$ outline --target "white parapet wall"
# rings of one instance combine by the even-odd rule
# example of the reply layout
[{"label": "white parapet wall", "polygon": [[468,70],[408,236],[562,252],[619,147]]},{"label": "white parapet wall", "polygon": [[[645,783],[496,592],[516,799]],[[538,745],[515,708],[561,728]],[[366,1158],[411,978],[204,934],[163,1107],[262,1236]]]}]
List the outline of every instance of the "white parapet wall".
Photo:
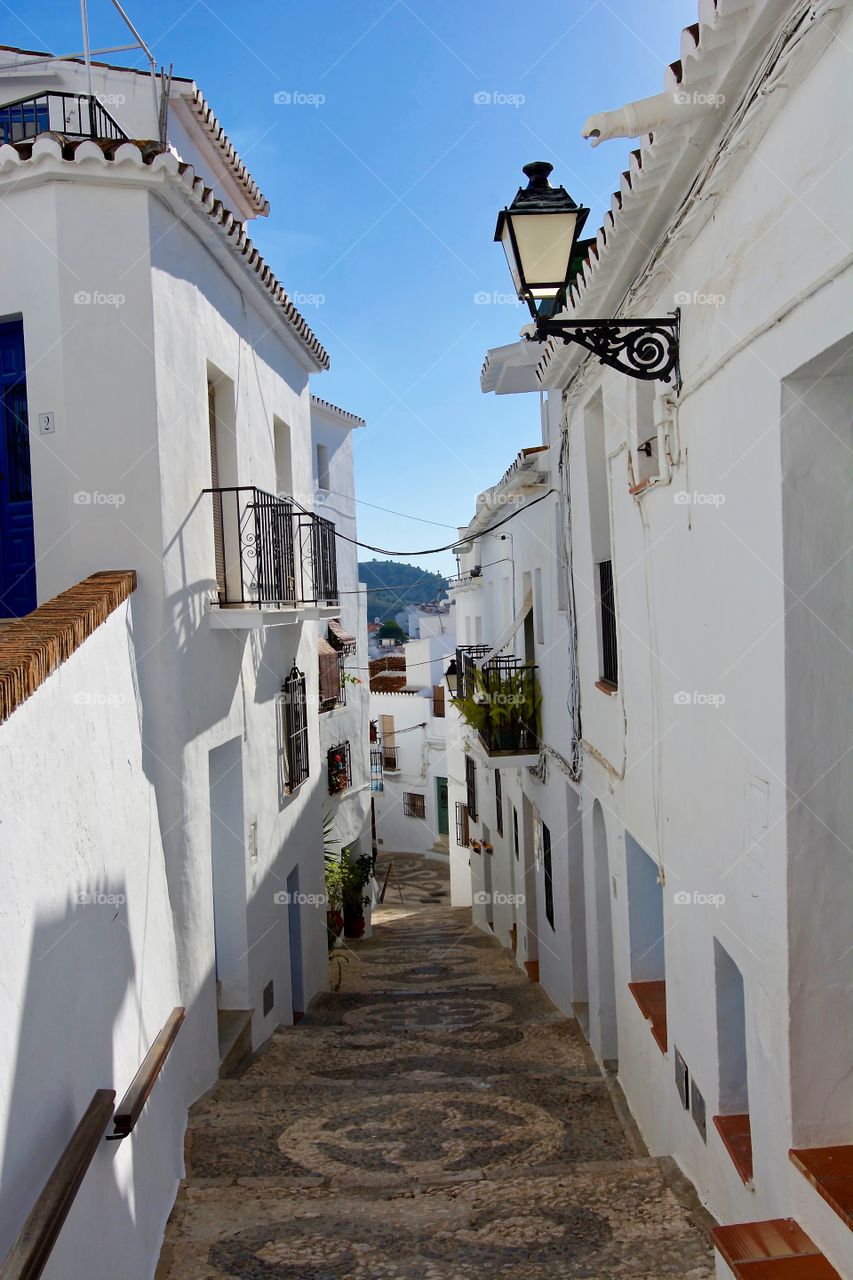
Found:
[{"label": "white parapet wall", "polygon": [[[144,769],[139,696],[127,638],[132,628],[132,602],[123,603],[0,727],[0,776],[3,780],[0,892],[4,917],[0,940],[0,1133],[2,1201],[0,1257],[4,1256],[96,1089],[113,1088],[119,1101],[172,1009],[181,1004],[175,942],[154,788]],[[145,1276],[152,1272],[183,1165],[183,1135],[189,1095],[189,1049],[184,1028],[132,1134],[120,1143],[101,1142],[44,1273],[47,1280],[115,1280],[118,1258],[122,1275]]]}]

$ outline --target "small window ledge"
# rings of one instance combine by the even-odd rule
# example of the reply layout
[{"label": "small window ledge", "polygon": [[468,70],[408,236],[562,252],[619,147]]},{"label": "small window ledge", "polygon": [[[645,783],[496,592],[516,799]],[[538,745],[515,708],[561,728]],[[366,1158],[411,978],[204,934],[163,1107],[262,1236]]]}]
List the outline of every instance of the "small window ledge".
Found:
[{"label": "small window ledge", "polygon": [[666,1005],[666,980],[629,983],[629,989],[644,1016],[651,1024],[652,1035],[661,1052],[665,1054],[668,1047]]},{"label": "small window ledge", "polygon": [[724,1262],[738,1280],[840,1280],[839,1274],[830,1264],[811,1239],[793,1218],[743,1223],[716,1227],[710,1230],[711,1239]]},{"label": "small window ledge", "polygon": [[602,679],[595,681],[595,687],[609,696],[615,696],[618,691],[618,685],[609,681]]},{"label": "small window ledge", "polygon": [[853,1229],[853,1144],[818,1148],[789,1150],[789,1157],[793,1163],[814,1187],[817,1192],[852,1231]]},{"label": "small window ledge", "polygon": [[746,1184],[751,1183],[753,1178],[753,1166],[750,1119],[748,1113],[732,1115],[718,1115],[713,1117],[713,1122],[732,1161],[742,1181]]}]

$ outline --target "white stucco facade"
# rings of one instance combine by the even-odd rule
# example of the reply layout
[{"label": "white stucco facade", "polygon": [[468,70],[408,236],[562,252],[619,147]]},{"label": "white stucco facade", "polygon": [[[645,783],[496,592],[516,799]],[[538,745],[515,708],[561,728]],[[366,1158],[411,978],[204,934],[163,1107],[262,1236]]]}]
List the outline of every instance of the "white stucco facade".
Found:
[{"label": "white stucco facade", "polygon": [[403,645],[405,653],[405,691],[385,692],[372,688],[370,694],[370,717],[377,741],[372,748],[383,752],[382,790],[373,792],[377,846],[384,851],[448,856],[452,809],[448,797],[447,750],[448,719],[453,715],[446,693],[445,670],[455,650],[455,636],[445,620],[442,633]]},{"label": "white stucco facade", "polygon": [[[713,121],[663,129],[645,141],[572,297],[577,317],[623,314],[662,316],[681,306],[681,390],[632,380],[570,346],[549,346],[523,368],[509,347],[489,353],[483,389],[548,392],[542,415],[542,502],[530,488],[513,519],[491,535],[481,531],[517,508],[495,501],[513,485],[511,474],[479,500],[476,519],[461,534],[463,578],[454,586],[460,643],[493,645],[509,619],[513,569],[518,603],[531,590],[530,620],[504,649],[535,663],[542,697],[540,758],[535,768],[501,769],[505,835],[495,836],[494,764],[465,725],[448,749],[452,800],[466,801],[464,754],[476,760],[479,821],[470,825],[475,840],[487,829],[492,855],[451,845],[455,902],[473,894],[475,920],[517,950],[518,964],[535,959],[539,980],[557,1007],[577,1016],[600,1063],[614,1069],[651,1153],[674,1155],[717,1220],[725,1223],[793,1216],[843,1276],[853,1274],[850,1231],[788,1157],[789,1149],[853,1143],[848,1030],[853,1013],[849,805],[849,717],[841,712],[839,689],[849,687],[850,400],[853,353],[849,169],[841,162],[848,128],[823,128],[825,104],[847,96],[850,6],[798,26],[787,6],[758,3],[703,16],[697,51],[668,74],[671,92],[725,90]],[[618,676],[605,680],[600,564],[613,564]],[[745,1116],[751,1136],[752,1175],[744,1180],[714,1121]],[[641,1004],[654,983],[666,1010],[662,1049]],[[550,837],[552,924],[546,906],[543,826]],[[689,1075],[684,1103],[675,1083],[683,1062]],[[533,398],[518,411],[536,430]],[[513,850],[512,809],[519,823],[519,858]],[[510,552],[497,552],[497,537],[510,532]]]},{"label": "white stucco facade", "polygon": [[[173,112],[168,149],[81,142],[63,152],[56,137],[0,148],[0,234],[19,249],[7,257],[0,287],[0,317],[23,323],[38,604],[102,569],[136,569],[138,582],[131,606],[109,620],[1,729],[4,829],[18,831],[16,866],[2,863],[16,907],[2,944],[4,1027],[0,1057],[0,1125],[5,1136],[1,1256],[9,1246],[95,1087],[115,1087],[120,1097],[172,1006],[185,1005],[186,1021],[138,1132],[108,1152],[115,1169],[95,1166],[44,1275],[115,1278],[115,1258],[132,1248],[127,1275],[151,1275],[182,1167],[185,1110],[219,1075],[223,1014],[244,1027],[245,1048],[254,1050],[328,986],[323,870],[323,815],[329,804],[324,751],[328,730],[317,710],[318,641],[336,617],[353,630],[366,668],[363,606],[353,554],[342,555],[339,588],[333,587],[335,533],[321,547],[332,564],[320,586],[313,433],[339,432],[335,479],[345,499],[330,515],[355,532],[350,434],[320,405],[314,418],[308,377],[325,369],[329,358],[250,243],[240,220],[266,210],[249,174],[218,151],[216,199],[205,172],[212,132],[189,99]],[[351,687],[339,731],[350,736],[354,787],[334,803],[342,839],[358,839],[368,816],[367,683]],[[133,137],[155,137],[148,81],[131,73],[98,71],[98,91],[125,95],[111,110]],[[294,780],[282,687],[295,670],[305,678],[307,772]],[[257,523],[278,494],[302,504],[291,565]],[[126,897],[126,928],[106,930],[104,912],[75,910],[73,892],[113,885]],[[49,771],[52,811],[16,778],[25,770],[41,770],[57,726],[67,721],[67,739]],[[80,89],[81,65],[57,64],[33,74],[41,87]],[[280,575],[284,601],[260,595],[261,557]],[[65,712],[66,689],[97,692],[106,701]],[[7,74],[0,83],[6,101],[30,91],[27,76]],[[72,950],[57,940],[63,919],[74,930]],[[19,1101],[39,1081],[38,1109]],[[246,606],[225,605],[241,581]],[[37,969],[29,962],[43,935],[48,941]],[[104,1212],[102,1193],[122,1203],[115,1215]],[[34,981],[46,992],[35,1010],[29,992]],[[49,433],[35,426],[45,412],[54,415]],[[210,489],[223,492],[219,523]],[[99,1046],[94,1063],[81,1052],[84,1045]]]}]

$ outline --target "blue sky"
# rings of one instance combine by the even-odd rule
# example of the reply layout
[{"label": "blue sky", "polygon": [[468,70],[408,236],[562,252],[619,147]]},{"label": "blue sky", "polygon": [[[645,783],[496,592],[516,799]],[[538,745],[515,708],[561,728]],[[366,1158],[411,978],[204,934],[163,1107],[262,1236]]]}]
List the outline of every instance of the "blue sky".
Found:
[{"label": "blue sky", "polygon": [[[129,11],[158,60],[197,80],[271,205],[271,216],[253,222],[253,237],[332,355],[332,370],[313,380],[316,393],[366,417],[369,426],[356,436],[356,480],[360,499],[454,527],[469,520],[477,493],[499,477],[521,447],[539,442],[537,396],[482,396],[478,379],[486,348],[514,340],[527,312],[513,300],[502,250],[491,241],[497,210],[513,197],[527,160],[550,159],[556,180],[592,210],[587,233],[599,226],[633,143],[620,139],[593,149],[579,135],[587,115],[661,90],[665,66],[678,57],[681,27],[696,19],[697,0],[575,0],[537,5],[499,0],[245,0],[236,6],[221,0],[129,0]],[[5,10],[0,42],[67,52],[80,48],[79,7],[67,0]],[[449,542],[454,531],[360,506],[360,536],[390,549],[413,550]],[[95,47],[125,39],[108,0],[90,0],[90,27]],[[412,560],[452,573],[454,560],[447,554]]]}]

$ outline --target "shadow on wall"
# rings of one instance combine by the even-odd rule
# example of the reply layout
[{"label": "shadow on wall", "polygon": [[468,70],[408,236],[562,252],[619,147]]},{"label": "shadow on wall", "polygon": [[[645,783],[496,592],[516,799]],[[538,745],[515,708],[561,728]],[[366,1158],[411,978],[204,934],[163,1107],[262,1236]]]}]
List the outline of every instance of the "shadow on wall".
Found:
[{"label": "shadow on wall", "polygon": [[[69,902],[63,914],[39,919],[33,931],[9,1102],[0,1181],[0,1258],[5,1256],[65,1143],[78,1123],[96,1088],[113,1087],[113,1034],[118,1014],[134,981],[134,965],[126,923],[115,903],[124,897],[124,884],[104,886],[99,892],[104,902]],[[135,1224],[115,1171],[118,1144],[105,1144],[96,1156],[77,1205],[81,1222],[103,1221],[111,1234],[131,1236]],[[79,1275],[80,1245],[91,1248],[91,1236],[86,1243],[78,1239],[71,1216],[45,1275]]]},{"label": "shadow on wall", "polygon": [[[71,898],[62,914],[43,915],[35,924],[29,954],[14,1064],[9,1071],[8,1120],[0,1167],[0,1260],[5,1256],[97,1088],[114,1088],[117,1104],[160,1028],[139,1026],[133,1066],[117,1072],[115,1046],[123,1028],[126,1041],[140,1021],[136,992],[140,986],[126,919],[124,882],[119,880]],[[186,1120],[184,1085],[186,1046],[180,1034],[132,1135],[123,1141],[100,1143],[44,1272],[45,1280],[67,1280],[71,1277],[104,1280],[150,1274],[158,1255],[164,1227],[182,1171],[182,1137]],[[15,1032],[9,1031],[7,1044],[15,1045]]]}]

